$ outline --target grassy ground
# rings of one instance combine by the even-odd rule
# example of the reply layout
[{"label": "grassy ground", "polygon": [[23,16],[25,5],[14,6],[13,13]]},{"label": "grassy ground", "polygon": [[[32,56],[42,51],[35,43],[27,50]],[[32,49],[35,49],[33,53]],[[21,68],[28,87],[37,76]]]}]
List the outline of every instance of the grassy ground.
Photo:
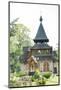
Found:
[{"label": "grassy ground", "polygon": [[59,76],[53,75],[47,80],[46,81],[46,85],[53,85],[58,84],[58,77]]},{"label": "grassy ground", "polygon": [[[10,87],[37,86],[37,82],[33,82],[31,81],[31,76],[26,76],[26,78],[24,79],[24,76],[23,77],[14,77],[14,78],[12,78],[12,80],[10,81]],[[49,79],[46,79],[46,84],[45,85],[55,85],[58,84],[58,76],[55,75],[51,75],[51,77]],[[13,81],[12,81],[13,80]]]}]

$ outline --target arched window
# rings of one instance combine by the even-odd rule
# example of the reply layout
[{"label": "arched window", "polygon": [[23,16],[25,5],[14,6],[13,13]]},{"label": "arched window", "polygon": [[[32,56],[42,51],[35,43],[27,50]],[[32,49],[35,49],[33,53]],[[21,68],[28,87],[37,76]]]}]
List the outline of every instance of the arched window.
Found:
[{"label": "arched window", "polygon": [[43,70],[44,72],[49,71],[49,65],[48,61],[44,61],[43,68]]}]

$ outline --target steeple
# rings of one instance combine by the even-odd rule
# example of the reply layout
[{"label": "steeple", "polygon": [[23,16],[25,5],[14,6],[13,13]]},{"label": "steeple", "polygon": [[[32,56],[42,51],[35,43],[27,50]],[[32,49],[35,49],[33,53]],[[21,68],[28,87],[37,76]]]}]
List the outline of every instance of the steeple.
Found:
[{"label": "steeple", "polygon": [[42,24],[42,15],[40,18],[40,25],[37,32],[36,36],[34,40],[35,43],[39,43],[48,42],[49,40],[47,37]]}]

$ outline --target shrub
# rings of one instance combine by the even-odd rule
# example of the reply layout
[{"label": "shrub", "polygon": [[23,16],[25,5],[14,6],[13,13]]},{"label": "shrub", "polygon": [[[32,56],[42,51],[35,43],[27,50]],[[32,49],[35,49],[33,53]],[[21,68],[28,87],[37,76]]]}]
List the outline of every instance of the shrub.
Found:
[{"label": "shrub", "polygon": [[46,81],[44,77],[43,77],[39,80],[38,81],[38,85],[45,85]]},{"label": "shrub", "polygon": [[21,71],[21,72],[16,73],[16,77],[19,77],[27,75],[26,74],[26,73]]},{"label": "shrub", "polygon": [[40,78],[40,71],[38,70],[36,70],[34,74],[31,78],[31,81],[35,81],[35,80]]},{"label": "shrub", "polygon": [[36,70],[34,76],[32,76],[36,79],[40,78],[40,71],[38,70]]},{"label": "shrub", "polygon": [[33,77],[36,79],[38,79],[40,77],[36,72]]},{"label": "shrub", "polygon": [[32,82],[36,81],[35,80],[34,76],[32,76],[31,79]]},{"label": "shrub", "polygon": [[43,77],[47,78],[46,79],[50,78],[51,74],[51,72],[45,72],[43,75]]},{"label": "shrub", "polygon": [[36,84],[39,85],[45,85],[46,81],[46,78],[41,75],[40,71],[36,70],[34,75],[31,77],[31,81],[34,82],[38,83]]}]

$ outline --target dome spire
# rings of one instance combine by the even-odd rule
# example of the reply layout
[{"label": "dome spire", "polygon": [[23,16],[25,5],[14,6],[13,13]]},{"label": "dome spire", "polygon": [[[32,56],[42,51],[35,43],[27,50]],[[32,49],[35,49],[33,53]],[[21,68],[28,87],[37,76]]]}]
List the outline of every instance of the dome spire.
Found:
[{"label": "dome spire", "polygon": [[42,16],[40,16],[40,20],[42,23],[43,18],[42,20]]},{"label": "dome spire", "polygon": [[[35,43],[39,43],[48,42],[49,40],[47,37],[47,36],[43,27],[42,23],[40,23],[40,25],[38,29],[37,33],[34,40]],[[40,18],[40,22],[42,22],[42,15]]]}]

